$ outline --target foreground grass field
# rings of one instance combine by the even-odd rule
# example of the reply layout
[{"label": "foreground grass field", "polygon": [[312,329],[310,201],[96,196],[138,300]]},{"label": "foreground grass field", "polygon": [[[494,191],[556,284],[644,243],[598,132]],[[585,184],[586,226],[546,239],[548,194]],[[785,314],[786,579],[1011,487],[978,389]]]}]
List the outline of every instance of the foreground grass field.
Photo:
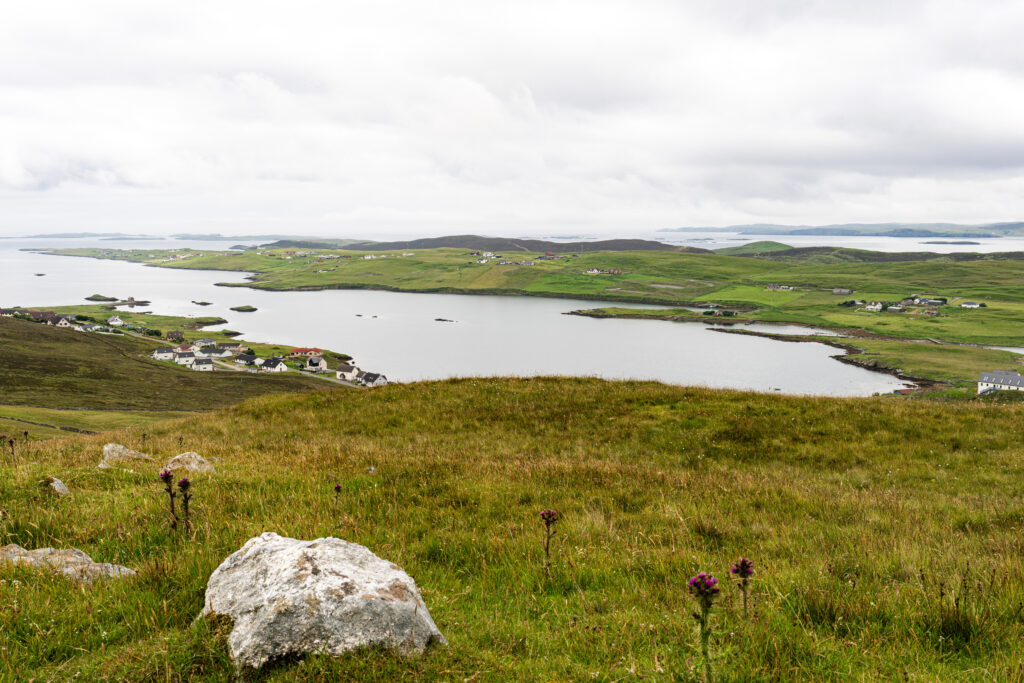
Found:
[{"label": "foreground grass field", "polygon": [[[263,397],[212,413],[149,426],[145,449],[163,458],[188,449],[219,459],[217,476],[194,478],[196,530],[187,538],[169,533],[156,467],[134,473],[95,470],[103,443],[111,440],[142,448],[140,429],[21,445],[0,471],[0,544],[78,546],[98,559],[139,569],[138,578],[81,588],[44,574],[0,567],[0,676],[5,680],[232,680],[221,626],[192,622],[201,609],[206,578],[226,556],[263,530],[301,538],[338,536],[365,545],[410,572],[450,646],[416,660],[371,650],[337,660],[311,656],[270,668],[261,680],[441,681],[698,680],[700,659],[686,578],[702,570],[723,580],[723,593],[713,612],[712,654],[717,681],[826,681],[843,680],[1003,681],[1024,676],[1024,535],[1024,407],[873,399],[808,398],[573,379],[480,379],[389,386],[382,389]],[[739,591],[727,582],[729,562],[744,554],[756,562],[750,617],[743,618]],[[541,571],[543,526],[536,515],[547,507],[561,512],[551,581]],[[71,497],[51,499],[37,483],[50,474],[69,483]]]}]

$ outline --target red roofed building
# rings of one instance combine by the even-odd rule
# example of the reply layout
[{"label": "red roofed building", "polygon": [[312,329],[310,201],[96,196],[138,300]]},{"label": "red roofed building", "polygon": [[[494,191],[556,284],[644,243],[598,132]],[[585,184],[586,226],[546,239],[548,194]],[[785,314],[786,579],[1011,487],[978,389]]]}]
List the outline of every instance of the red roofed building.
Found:
[{"label": "red roofed building", "polygon": [[322,356],[324,350],[317,348],[295,348],[290,351],[287,357],[291,359],[314,356]]}]

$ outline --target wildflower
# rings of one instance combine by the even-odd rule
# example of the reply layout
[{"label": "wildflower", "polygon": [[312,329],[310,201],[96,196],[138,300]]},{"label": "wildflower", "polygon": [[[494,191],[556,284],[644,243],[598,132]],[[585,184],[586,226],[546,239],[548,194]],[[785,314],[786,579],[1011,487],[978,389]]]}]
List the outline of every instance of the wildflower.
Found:
[{"label": "wildflower", "polygon": [[742,557],[733,563],[730,572],[739,579],[739,584],[743,597],[743,604],[744,616],[748,616],[748,593],[750,578],[754,573],[753,564],[752,560]]},{"label": "wildflower", "polygon": [[731,573],[742,579],[747,579],[754,574],[753,563],[750,559],[742,557],[732,564]]},{"label": "wildflower", "polygon": [[545,538],[544,547],[545,555],[544,570],[546,579],[550,579],[550,569],[551,565],[550,550],[550,542],[555,533],[554,525],[559,521],[560,517],[556,511],[550,509],[541,511],[539,515],[545,526]]},{"label": "wildflower", "polygon": [[689,592],[697,599],[700,611],[692,614],[699,626],[702,653],[705,665],[705,677],[708,683],[712,680],[711,665],[709,651],[709,642],[711,633],[710,620],[710,614],[713,603],[720,591],[717,578],[705,573],[700,573],[695,576],[691,577],[688,583]]},{"label": "wildflower", "polygon": [[26,430],[24,430],[22,434],[25,439],[27,439],[29,435],[29,432]]},{"label": "wildflower", "polygon": [[182,504],[185,528],[186,532],[190,531],[189,506],[190,500],[192,496],[190,492],[190,480],[186,477],[178,481],[178,486],[182,494]]},{"label": "wildflower", "polygon": [[168,469],[164,469],[159,472],[159,477],[165,486],[165,491],[168,496],[171,521],[170,525],[172,530],[177,528],[177,515],[175,507],[175,493],[173,487],[173,473]]},{"label": "wildflower", "polygon": [[342,490],[342,487],[340,483],[338,483],[333,486],[335,494],[340,494]]}]

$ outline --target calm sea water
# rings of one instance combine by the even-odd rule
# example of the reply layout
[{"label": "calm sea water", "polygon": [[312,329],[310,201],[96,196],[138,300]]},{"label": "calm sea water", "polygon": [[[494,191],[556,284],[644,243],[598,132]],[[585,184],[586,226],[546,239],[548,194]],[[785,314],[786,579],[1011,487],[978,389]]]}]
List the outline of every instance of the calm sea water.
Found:
[{"label": "calm sea water", "polygon": [[[129,263],[42,255],[17,250],[21,248],[57,246],[53,240],[0,240],[0,307],[74,305],[93,293],[152,301],[145,310],[172,315],[218,315],[230,321],[225,327],[243,332],[244,339],[329,348],[351,354],[363,369],[385,373],[392,380],[405,381],[463,376],[512,375],[560,375],[650,379],[668,383],[820,395],[868,395],[906,386],[894,377],[842,364],[830,357],[840,352],[823,344],[781,342],[763,338],[717,333],[704,324],[633,320],[599,320],[563,314],[598,303],[546,298],[415,294],[360,290],[334,290],[315,292],[275,292],[215,286],[218,281],[242,282],[244,273],[161,269]],[[224,248],[224,243],[76,241],[61,242],[61,246],[153,247],[182,246]],[[807,329],[760,325],[756,329],[806,333]],[[258,307],[256,313],[236,313],[229,308],[246,304]],[[213,302],[205,308],[192,304],[192,300]]]}]

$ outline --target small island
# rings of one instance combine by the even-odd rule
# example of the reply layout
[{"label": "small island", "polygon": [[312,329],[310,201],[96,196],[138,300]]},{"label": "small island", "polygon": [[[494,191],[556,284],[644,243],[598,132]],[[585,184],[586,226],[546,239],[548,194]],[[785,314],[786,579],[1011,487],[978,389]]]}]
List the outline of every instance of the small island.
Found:
[{"label": "small island", "polygon": [[116,297],[111,297],[105,296],[97,293],[85,298],[85,300],[89,301],[98,302],[114,302],[120,300]]},{"label": "small island", "polygon": [[250,305],[242,305],[244,306],[231,307],[230,310],[238,312],[253,312],[259,310],[255,307]]},{"label": "small island", "polygon": [[925,244],[948,245],[979,245],[982,243],[968,240],[952,240],[954,241],[946,240],[933,240],[931,241],[926,241],[921,243]]},{"label": "small island", "polygon": [[212,305],[211,302],[203,301],[194,301],[194,300],[190,302],[192,303],[201,306],[207,306]]}]

